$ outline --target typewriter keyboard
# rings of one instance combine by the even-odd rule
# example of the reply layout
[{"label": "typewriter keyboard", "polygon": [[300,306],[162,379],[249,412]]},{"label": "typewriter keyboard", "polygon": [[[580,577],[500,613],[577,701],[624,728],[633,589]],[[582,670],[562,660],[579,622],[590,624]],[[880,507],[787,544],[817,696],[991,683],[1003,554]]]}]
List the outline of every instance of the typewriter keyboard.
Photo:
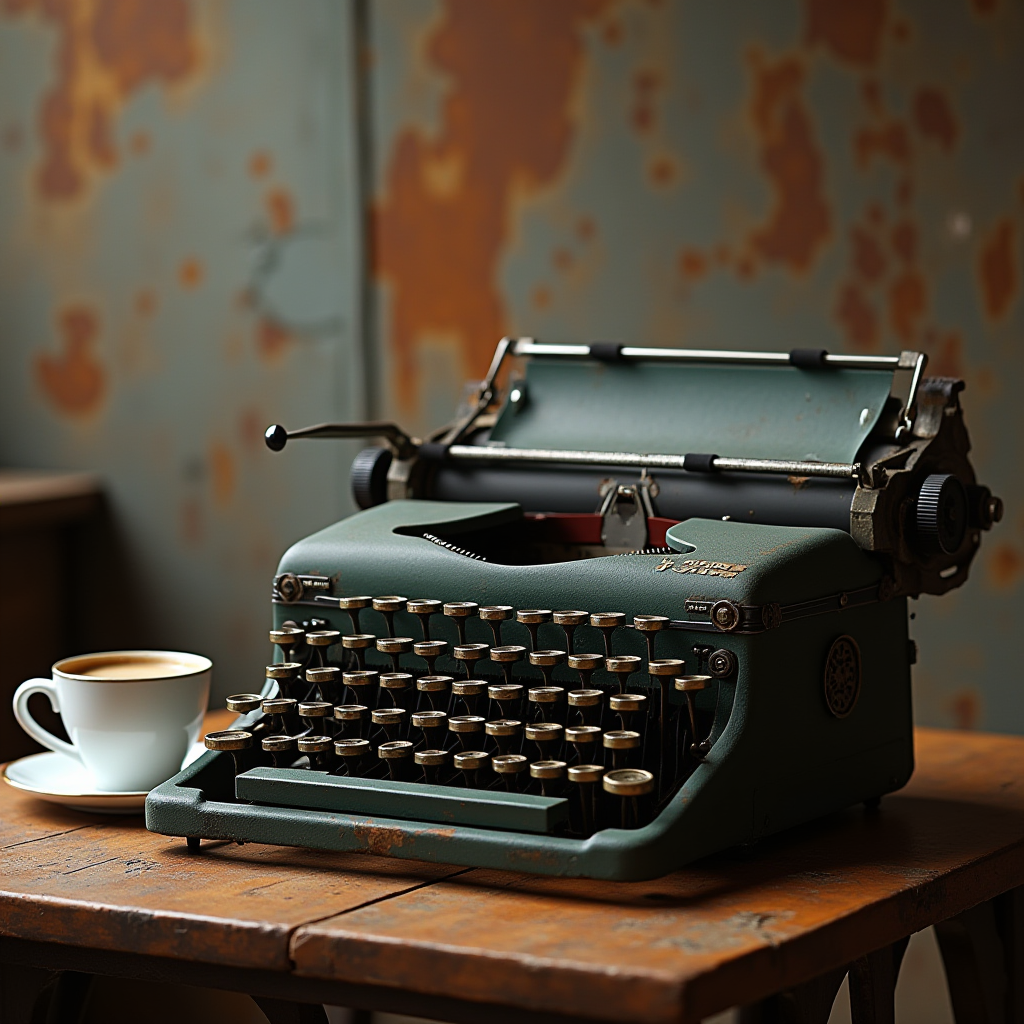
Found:
[{"label": "typewriter keyboard", "polygon": [[[574,610],[556,611],[386,596],[337,599],[352,628],[340,631],[317,619],[283,625],[269,634],[277,654],[265,674],[276,683],[276,697],[247,692],[228,697],[227,708],[244,716],[235,728],[206,736],[207,748],[231,754],[236,777],[257,767],[274,767],[309,780],[311,772],[360,793],[371,808],[374,792],[401,792],[408,815],[439,821],[436,807],[457,797],[461,806],[476,807],[468,822],[515,828],[584,837],[604,828],[637,828],[651,821],[710,751],[722,671],[703,671],[729,653],[698,645],[686,653],[696,657],[698,674],[687,674],[685,658],[658,656],[674,631],[667,616]],[[398,635],[396,623],[414,627],[415,636]]]}]

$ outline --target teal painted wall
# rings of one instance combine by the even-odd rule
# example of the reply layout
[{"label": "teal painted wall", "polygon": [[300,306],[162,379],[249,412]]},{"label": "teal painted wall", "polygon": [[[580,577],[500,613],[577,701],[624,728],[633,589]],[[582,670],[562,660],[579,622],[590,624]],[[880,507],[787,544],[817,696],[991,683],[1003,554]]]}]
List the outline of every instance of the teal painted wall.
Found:
[{"label": "teal painted wall", "polygon": [[[2,0],[0,12],[0,457],[7,464],[98,468],[138,564],[138,601],[148,609],[152,641],[210,652],[218,662],[218,692],[250,687],[264,657],[268,582],[278,555],[291,541],[346,512],[348,447],[309,444],[272,458],[259,443],[262,426],[361,415],[371,404],[418,431],[449,418],[467,377],[478,376],[501,333],[698,346],[887,352],[923,347],[936,373],[963,375],[977,471],[1007,502],[1006,520],[987,538],[969,584],[950,597],[917,601],[912,629],[922,648],[915,681],[919,721],[1024,732],[1013,623],[1024,610],[1024,495],[1017,467],[1022,431],[1021,278],[1024,199],[1024,9],[1018,0],[786,0],[721,4],[657,0],[311,0],[167,0],[156,6],[97,0],[72,24],[33,0]],[[360,189],[370,196],[373,303],[363,332]],[[358,133],[355,81],[364,84],[369,105]],[[365,13],[360,60],[353,33]]]}]

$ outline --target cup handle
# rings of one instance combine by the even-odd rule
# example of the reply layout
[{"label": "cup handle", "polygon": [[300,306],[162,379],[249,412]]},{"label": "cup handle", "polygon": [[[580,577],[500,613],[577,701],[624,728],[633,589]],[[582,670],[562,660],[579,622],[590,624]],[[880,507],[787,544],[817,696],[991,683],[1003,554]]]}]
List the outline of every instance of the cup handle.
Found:
[{"label": "cup handle", "polygon": [[41,726],[31,717],[28,707],[28,700],[34,693],[42,693],[46,695],[53,710],[59,714],[60,710],[56,690],[51,680],[42,678],[35,678],[22,683],[15,692],[13,700],[13,710],[17,722],[28,735],[47,748],[73,758],[81,763],[81,757],[78,750],[72,745],[57,737]]}]

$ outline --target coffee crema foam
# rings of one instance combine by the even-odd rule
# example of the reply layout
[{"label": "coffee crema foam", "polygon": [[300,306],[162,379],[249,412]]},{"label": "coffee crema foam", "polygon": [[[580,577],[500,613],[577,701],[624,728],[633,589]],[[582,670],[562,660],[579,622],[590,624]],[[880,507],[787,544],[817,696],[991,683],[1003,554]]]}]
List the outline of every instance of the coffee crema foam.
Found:
[{"label": "coffee crema foam", "polygon": [[191,674],[197,671],[195,667],[181,662],[164,659],[126,658],[86,662],[82,666],[66,665],[61,669],[68,674],[108,680],[135,680],[164,678]]}]

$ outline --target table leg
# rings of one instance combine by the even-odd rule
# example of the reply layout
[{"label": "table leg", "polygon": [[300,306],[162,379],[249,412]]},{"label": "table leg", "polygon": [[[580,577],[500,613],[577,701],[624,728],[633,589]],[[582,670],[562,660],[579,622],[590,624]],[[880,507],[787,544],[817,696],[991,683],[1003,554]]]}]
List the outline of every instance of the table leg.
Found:
[{"label": "table leg", "polygon": [[802,985],[767,998],[755,1004],[741,1007],[737,1024],[827,1024],[833,1003],[847,971],[845,966],[822,975]]},{"label": "table leg", "polygon": [[1024,888],[1017,888],[967,910],[957,916],[935,926],[957,1024],[1024,1024]]},{"label": "table leg", "polygon": [[900,967],[909,941],[909,937],[860,958],[850,965],[849,982],[852,1024],[895,1024],[895,989]]},{"label": "table leg", "polygon": [[303,1003],[260,996],[251,996],[271,1024],[328,1024],[328,1018],[322,1005]]}]

